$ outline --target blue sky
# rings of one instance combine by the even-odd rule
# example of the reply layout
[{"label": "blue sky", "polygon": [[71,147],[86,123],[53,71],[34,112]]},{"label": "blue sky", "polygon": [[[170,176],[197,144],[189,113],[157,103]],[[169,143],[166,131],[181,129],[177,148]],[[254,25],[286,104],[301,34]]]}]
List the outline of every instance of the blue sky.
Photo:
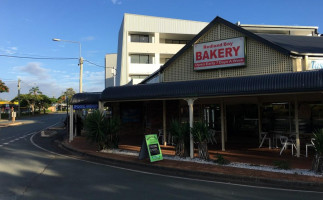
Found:
[{"label": "blue sky", "polygon": [[[60,42],[53,42],[51,38],[60,38],[66,40],[80,41],[82,45],[82,56],[86,59],[103,67],[105,54],[117,52],[118,33],[124,13],[129,13],[190,20],[209,22],[217,16],[221,17],[233,23],[239,21],[243,24],[297,25],[306,26],[316,26],[323,27],[322,13],[323,1],[315,0],[302,1],[298,0],[246,0],[242,1],[234,0],[227,1],[209,0],[0,0],[0,55],[35,57],[60,57],[77,58],[79,54],[79,48],[77,44]],[[19,77],[22,81],[22,93],[27,93],[32,86],[38,86],[45,95],[59,97],[66,88],[72,87],[78,93],[79,69],[77,60],[52,60],[11,58],[0,56],[0,80],[3,80],[10,89],[10,93],[1,93],[0,98],[10,100],[17,95],[17,81]],[[104,68],[84,63],[83,92],[103,91],[104,87]],[[323,33],[320,27],[318,32]]]}]

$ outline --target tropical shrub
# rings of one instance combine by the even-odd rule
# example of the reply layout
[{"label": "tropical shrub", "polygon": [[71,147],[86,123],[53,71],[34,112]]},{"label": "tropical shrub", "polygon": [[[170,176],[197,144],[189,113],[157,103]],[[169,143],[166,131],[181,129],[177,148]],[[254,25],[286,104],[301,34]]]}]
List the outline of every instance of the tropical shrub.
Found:
[{"label": "tropical shrub", "polygon": [[198,121],[200,122],[195,122],[191,131],[194,141],[198,143],[198,152],[199,158],[206,160],[209,160],[208,146],[207,145],[208,141],[210,138],[210,134],[208,128],[204,122]]},{"label": "tropical shrub", "polygon": [[114,117],[107,119],[107,138],[106,142],[107,148],[118,148],[119,140],[118,133],[120,129],[120,125],[121,125],[119,118],[115,117]]},{"label": "tropical shrub", "polygon": [[292,167],[290,167],[290,163],[286,161],[282,160],[278,160],[280,161],[274,161],[273,164],[275,167],[275,168],[280,169],[288,170]]},{"label": "tropical shrub", "polygon": [[175,147],[175,155],[182,157],[188,157],[189,155],[190,131],[189,124],[187,123],[180,123],[179,121],[175,120],[173,120],[170,125],[170,127],[169,131],[172,136],[174,139],[176,144]]},{"label": "tropical shrub", "polygon": [[100,111],[97,110],[93,112],[89,114],[88,114],[85,120],[85,129],[87,133],[86,134],[87,138],[98,145],[98,150],[102,150],[102,149],[106,148],[105,142],[107,138],[106,129],[107,131],[107,123],[104,116]]},{"label": "tropical shrub", "polygon": [[312,170],[318,173],[321,172],[322,174],[323,170],[323,129],[319,129],[313,133],[315,141],[314,139],[313,143],[314,141],[314,148],[316,153],[313,160],[312,166]]},{"label": "tropical shrub", "polygon": [[230,161],[224,158],[223,155],[217,153],[216,155],[216,159],[217,158],[214,162],[221,165],[226,165],[230,163]]},{"label": "tropical shrub", "polygon": [[118,148],[118,143],[119,141],[118,136],[118,132],[120,128],[120,121],[116,118],[111,118],[109,119],[105,117],[103,113],[98,110],[97,110],[92,113],[88,114],[85,120],[85,126],[86,134],[87,138],[93,142],[97,143],[98,147],[98,151],[107,148]]}]

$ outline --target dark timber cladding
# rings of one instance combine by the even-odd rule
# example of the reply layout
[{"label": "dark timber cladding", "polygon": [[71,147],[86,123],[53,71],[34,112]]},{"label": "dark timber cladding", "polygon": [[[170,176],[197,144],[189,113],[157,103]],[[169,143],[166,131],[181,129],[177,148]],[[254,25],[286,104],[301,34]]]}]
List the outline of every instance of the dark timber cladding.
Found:
[{"label": "dark timber cladding", "polygon": [[111,87],[105,89],[101,95],[101,101],[117,101],[165,99],[178,99],[192,97],[213,97],[243,95],[256,95],[278,93],[289,93],[308,92],[323,91],[323,70],[313,70],[311,71],[298,72],[250,76],[214,79],[176,82],[168,82],[152,84],[147,84],[127,86]]},{"label": "dark timber cladding", "polygon": [[93,92],[91,93],[78,93],[74,95],[73,96],[70,102],[70,104],[75,105],[79,105],[94,104],[98,104],[98,102],[100,98],[101,92]]}]

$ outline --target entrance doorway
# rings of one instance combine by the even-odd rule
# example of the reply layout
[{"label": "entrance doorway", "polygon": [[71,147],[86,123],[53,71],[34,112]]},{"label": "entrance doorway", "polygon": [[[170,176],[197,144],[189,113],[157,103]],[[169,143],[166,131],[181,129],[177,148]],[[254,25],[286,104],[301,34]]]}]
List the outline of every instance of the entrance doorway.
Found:
[{"label": "entrance doorway", "polygon": [[227,105],[226,109],[227,111],[227,142],[229,147],[231,148],[252,147],[256,147],[259,145],[258,132],[258,106],[255,104],[241,104],[239,105]]}]

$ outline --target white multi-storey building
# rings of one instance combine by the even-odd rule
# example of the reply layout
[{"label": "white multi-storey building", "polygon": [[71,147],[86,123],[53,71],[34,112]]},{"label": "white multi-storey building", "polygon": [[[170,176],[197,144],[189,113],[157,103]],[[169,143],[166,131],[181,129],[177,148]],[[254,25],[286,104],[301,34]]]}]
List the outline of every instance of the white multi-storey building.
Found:
[{"label": "white multi-storey building", "polygon": [[147,16],[131,14],[125,14],[119,32],[116,84],[117,85],[134,84],[138,83],[157,70],[169,59],[175,54],[189,41],[209,23],[194,21],[167,18]]},{"label": "white multi-storey building", "polygon": [[115,53],[113,54],[106,54],[105,59],[105,88],[113,86],[117,85],[116,84],[116,72],[117,58],[117,54]]}]

